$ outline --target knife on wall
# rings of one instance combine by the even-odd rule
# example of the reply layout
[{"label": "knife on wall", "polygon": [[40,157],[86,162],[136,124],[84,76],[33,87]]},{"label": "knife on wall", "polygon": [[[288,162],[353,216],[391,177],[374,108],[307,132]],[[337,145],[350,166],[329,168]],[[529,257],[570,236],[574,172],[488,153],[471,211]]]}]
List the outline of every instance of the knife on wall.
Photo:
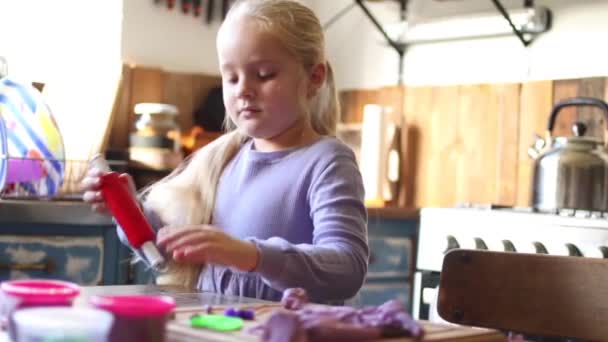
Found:
[{"label": "knife on wall", "polygon": [[207,11],[206,20],[207,24],[210,24],[212,22],[213,16],[214,4],[214,0],[208,0],[207,7]]},{"label": "knife on wall", "polygon": [[202,0],[192,0],[192,4],[193,14],[195,17],[199,17],[201,13]]}]

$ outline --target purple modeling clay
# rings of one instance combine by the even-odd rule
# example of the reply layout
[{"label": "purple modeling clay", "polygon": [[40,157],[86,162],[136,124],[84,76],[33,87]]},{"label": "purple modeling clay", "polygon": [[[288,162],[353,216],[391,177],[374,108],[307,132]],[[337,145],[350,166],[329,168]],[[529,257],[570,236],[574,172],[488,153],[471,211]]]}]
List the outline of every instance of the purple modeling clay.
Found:
[{"label": "purple modeling clay", "polygon": [[224,314],[225,316],[236,317],[246,320],[253,320],[255,316],[254,312],[253,310],[239,309],[232,308],[229,308],[225,309]]},{"label": "purple modeling clay", "polygon": [[[263,330],[261,340],[267,342],[307,342],[308,338],[307,334],[299,320],[298,316],[295,313],[283,310],[276,310],[266,323]],[[271,329],[267,327],[272,327]]]},{"label": "purple modeling clay", "polygon": [[291,310],[297,310],[302,308],[305,304],[309,303],[309,299],[306,290],[299,288],[289,288],[284,291],[282,296],[281,303],[284,308]]},{"label": "purple modeling clay", "polygon": [[[318,342],[329,341],[371,340],[386,337],[412,337],[418,339],[422,338],[424,334],[422,327],[406,312],[402,304],[396,300],[391,300],[380,306],[359,309],[350,307],[308,307],[303,309],[290,311],[280,310],[275,311],[266,323],[258,328],[262,333],[262,340],[270,342],[281,341],[297,342],[312,341]],[[283,300],[293,298],[284,294]],[[301,303],[298,301],[292,301],[287,304]],[[282,300],[283,306],[287,303]],[[299,331],[305,331],[304,335]]]},{"label": "purple modeling clay", "polygon": [[236,310],[233,308],[228,308],[224,310],[224,314],[225,316],[234,317],[238,317],[238,315],[237,310]]},{"label": "purple modeling clay", "polygon": [[253,310],[249,310],[241,309],[243,310],[239,310],[239,317],[243,319],[244,320],[254,320],[255,316],[254,312]]}]

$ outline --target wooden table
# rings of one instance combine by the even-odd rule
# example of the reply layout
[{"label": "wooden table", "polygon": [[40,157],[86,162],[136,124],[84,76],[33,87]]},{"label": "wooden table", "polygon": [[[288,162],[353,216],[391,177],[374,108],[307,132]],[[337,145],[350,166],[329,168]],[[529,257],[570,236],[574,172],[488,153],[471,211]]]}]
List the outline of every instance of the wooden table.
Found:
[{"label": "wooden table", "polygon": [[[92,295],[127,295],[142,294],[157,295],[161,294],[173,297],[176,301],[177,306],[175,316],[167,325],[167,341],[183,342],[204,340],[209,341],[232,342],[252,340],[257,340],[256,336],[246,333],[247,329],[232,333],[221,333],[212,331],[189,328],[188,322],[191,315],[202,311],[202,305],[210,305],[220,311],[227,307],[251,308],[256,310],[257,321],[263,320],[273,310],[279,307],[277,303],[242,297],[235,297],[206,292],[194,293],[190,290],[178,287],[157,286],[149,285],[126,285],[122,286],[105,286],[83,287],[82,292],[76,301],[74,305],[88,305],[88,298]],[[506,341],[506,337],[497,331],[493,330],[436,324],[424,321],[420,321],[425,330],[425,338],[421,341],[470,342],[491,342]],[[414,341],[407,338],[384,339],[381,341]],[[260,322],[246,323],[252,326]]]}]

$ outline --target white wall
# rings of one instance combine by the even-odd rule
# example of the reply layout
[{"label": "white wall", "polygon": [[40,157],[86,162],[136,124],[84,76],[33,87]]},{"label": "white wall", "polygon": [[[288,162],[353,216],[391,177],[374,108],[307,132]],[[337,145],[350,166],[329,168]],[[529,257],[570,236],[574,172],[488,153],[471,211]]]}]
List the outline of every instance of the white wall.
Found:
[{"label": "white wall", "polygon": [[[526,49],[514,36],[510,37],[419,45],[410,46],[404,61],[404,79],[406,84],[414,85],[429,84],[450,84],[496,82],[513,82],[534,79],[558,79],[608,75],[608,49],[604,47],[608,31],[608,0],[537,0],[535,4],[548,6],[553,12],[553,29],[542,35]],[[367,88],[397,84],[397,55],[392,48],[383,46],[383,38],[357,6],[327,30],[328,50],[330,60],[336,65],[339,88]],[[439,12],[448,13],[494,9],[487,0],[445,1],[410,0],[410,11],[414,18],[434,16]],[[368,4],[383,24],[398,21],[398,6],[391,1]],[[332,1],[316,0],[313,4],[323,23],[340,9],[348,5],[352,0],[336,0]],[[505,2],[509,7],[523,2],[510,0]]]},{"label": "white wall", "polygon": [[[337,86],[342,89],[363,88],[371,88],[386,85],[393,85],[397,83],[398,55],[392,48],[387,45],[385,40],[357,5],[326,29],[326,47],[329,61],[334,65]],[[341,10],[354,1],[351,0],[314,0],[311,5],[319,17],[322,24],[326,23]],[[398,6],[392,2],[374,3],[368,2],[368,6],[383,24],[392,21],[398,21]]]},{"label": "white wall", "polygon": [[[608,75],[608,50],[601,45],[608,35],[608,0],[537,0],[536,4],[548,6],[554,14],[553,29],[542,35],[527,49],[513,36],[509,37],[409,46],[404,62],[404,81],[408,84],[448,84],[521,81],[531,79],[553,79]],[[172,71],[197,72],[218,74],[217,56],[215,50],[215,37],[219,24],[219,20],[210,26],[176,9],[170,11],[154,5],[150,0],[124,0],[124,17],[122,37],[122,56],[125,61],[137,64],[162,67]],[[397,84],[398,54],[385,44],[385,40],[359,8],[355,7],[326,30],[328,55],[336,70],[337,85],[342,89],[369,88]],[[493,4],[486,0],[448,1],[410,0],[410,16],[414,19],[476,11],[494,10]],[[317,12],[323,24],[340,10],[353,2],[353,0],[304,0]],[[396,1],[367,2],[367,4],[383,25],[399,21],[398,5]],[[523,0],[502,0],[507,7],[519,6]]]},{"label": "white wall", "polygon": [[[183,14],[178,7],[169,10],[164,5],[156,5],[150,0],[124,0],[124,19],[122,27],[122,56],[125,62],[130,63],[149,66],[157,66],[169,71],[206,73],[215,75],[219,74],[217,57],[215,45],[215,37],[220,23],[219,16],[220,2],[216,0],[216,17],[210,26],[201,17],[197,18],[190,14]],[[179,0],[175,3],[179,7]]]},{"label": "white wall", "polygon": [[[69,150],[68,157],[80,158],[96,145],[83,143],[81,136],[99,138],[99,127],[103,127],[113,99],[122,61],[142,65],[162,67],[172,71],[218,74],[215,41],[219,20],[209,27],[202,19],[184,15],[176,9],[169,11],[156,5],[150,0],[39,0],[21,1],[0,0],[0,33],[0,54],[8,58],[10,74],[23,79],[46,82],[50,105],[57,117]],[[540,37],[526,51],[515,37],[412,46],[406,55],[404,66],[406,84],[447,84],[518,81],[529,79],[554,79],[608,75],[608,50],[604,47],[608,31],[608,0],[537,0],[538,4],[549,6],[554,14],[554,29]],[[326,31],[328,54],[336,69],[337,83],[340,89],[367,88],[397,84],[398,57],[359,8],[355,7]],[[443,12],[492,9],[487,0],[447,1],[409,0],[412,13],[423,17]],[[323,23],[353,0],[305,0],[317,13]],[[369,2],[369,5],[383,24],[398,21],[398,5],[396,1]],[[521,0],[506,0],[510,6]]]},{"label": "white wall", "polygon": [[114,98],[121,70],[121,43],[122,1],[118,0],[31,0],[27,1],[9,0],[0,0],[0,55],[7,57],[10,75],[26,82],[37,81],[46,83],[45,91],[48,102],[62,132],[68,159],[85,159],[92,149],[96,149],[101,141]]}]

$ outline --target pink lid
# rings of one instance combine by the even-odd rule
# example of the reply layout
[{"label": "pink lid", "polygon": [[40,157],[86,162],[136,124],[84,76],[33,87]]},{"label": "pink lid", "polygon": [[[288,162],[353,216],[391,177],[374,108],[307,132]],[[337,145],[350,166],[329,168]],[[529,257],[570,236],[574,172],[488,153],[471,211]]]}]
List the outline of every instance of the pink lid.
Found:
[{"label": "pink lid", "polygon": [[30,279],[28,280],[20,280],[6,281],[0,284],[0,289],[8,295],[19,298],[26,304],[51,304],[70,303],[80,292],[80,288],[77,284],[69,282],[57,280]]},{"label": "pink lid", "polygon": [[170,313],[175,307],[175,302],[173,298],[168,296],[136,295],[129,296],[94,296],[90,298],[90,303],[95,307],[107,310],[117,315],[133,317],[150,317],[163,316]]}]

